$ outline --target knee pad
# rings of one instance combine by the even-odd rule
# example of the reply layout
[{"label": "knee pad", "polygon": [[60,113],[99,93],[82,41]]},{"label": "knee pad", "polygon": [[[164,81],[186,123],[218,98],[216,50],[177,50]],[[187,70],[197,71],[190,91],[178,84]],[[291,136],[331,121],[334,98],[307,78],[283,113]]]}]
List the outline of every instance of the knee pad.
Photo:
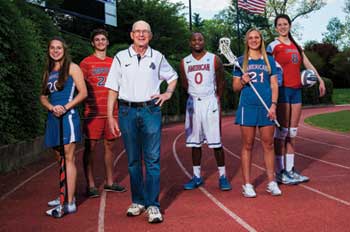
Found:
[{"label": "knee pad", "polygon": [[285,140],[288,134],[288,128],[282,127],[280,128],[282,129],[277,129],[276,127],[274,134],[274,138],[282,140]]},{"label": "knee pad", "polygon": [[295,138],[297,135],[298,128],[296,127],[293,127],[289,128],[289,130],[288,137],[293,138]]}]

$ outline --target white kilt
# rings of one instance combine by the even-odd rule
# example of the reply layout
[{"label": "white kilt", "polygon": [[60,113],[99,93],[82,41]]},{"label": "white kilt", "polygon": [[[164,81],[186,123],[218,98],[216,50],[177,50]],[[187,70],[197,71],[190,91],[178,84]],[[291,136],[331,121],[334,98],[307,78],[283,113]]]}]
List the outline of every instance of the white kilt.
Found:
[{"label": "white kilt", "polygon": [[218,148],[222,146],[221,142],[220,123],[220,106],[217,97],[213,95],[205,97],[198,97],[190,96],[187,101],[186,110],[185,131],[186,129],[186,147],[201,147],[203,143],[207,143],[209,148]]}]

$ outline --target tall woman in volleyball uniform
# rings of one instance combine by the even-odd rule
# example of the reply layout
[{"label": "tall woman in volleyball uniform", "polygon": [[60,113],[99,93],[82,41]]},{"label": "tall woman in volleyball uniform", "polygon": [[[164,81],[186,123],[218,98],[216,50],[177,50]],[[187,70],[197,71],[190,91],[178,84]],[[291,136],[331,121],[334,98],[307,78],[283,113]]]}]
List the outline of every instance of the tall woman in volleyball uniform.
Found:
[{"label": "tall woman in volleyball uniform", "polygon": [[[257,127],[259,131],[264,154],[265,163],[267,171],[268,183],[266,191],[275,196],[281,195],[281,191],[275,181],[274,174],[274,152],[273,143],[274,123],[273,121],[276,117],[276,109],[278,94],[277,73],[275,61],[272,56],[267,56],[264,43],[261,32],[256,29],[251,29],[246,33],[245,40],[245,49],[244,56],[239,58],[239,62],[244,72],[243,74],[237,67],[234,71],[233,87],[234,91],[241,91],[240,100],[236,115],[236,124],[240,125],[242,140],[241,158],[243,179],[244,183],[242,187],[244,197],[256,197],[256,193],[252,184],[250,176],[251,164],[251,158]],[[265,108],[250,86],[248,82],[252,83],[266,104],[269,108],[269,113]]]},{"label": "tall woman in volleyball uniform", "polygon": [[283,81],[282,85],[279,89],[279,94],[277,112],[277,117],[282,126],[282,130],[276,130],[275,135],[276,166],[277,174],[277,181],[284,184],[296,184],[308,181],[308,177],[300,175],[294,168],[295,138],[296,137],[301,113],[302,102],[301,95],[301,91],[300,66],[302,62],[306,68],[314,71],[318,77],[319,83],[319,92],[322,97],[325,93],[325,86],[317,71],[313,66],[300,47],[295,41],[290,33],[291,27],[291,21],[288,15],[278,15],[275,19],[274,25],[279,35],[277,39],[268,45],[267,52],[273,54],[274,58],[281,66],[283,70]]},{"label": "tall woman in volleyball uniform", "polygon": [[[63,116],[63,139],[66,162],[67,181],[68,189],[68,204],[63,207],[64,214],[71,213],[76,211],[76,206],[73,199],[75,191],[77,171],[76,171],[74,152],[76,147],[75,143],[81,140],[80,124],[80,120],[78,112],[75,108],[77,104],[83,101],[87,97],[87,92],[83,76],[79,66],[72,62],[68,53],[66,44],[63,39],[56,37],[49,42],[47,57],[47,62],[43,77],[42,87],[40,99],[41,104],[48,110],[48,114],[45,135],[45,143],[47,147],[52,147],[57,155],[59,156],[60,139],[59,118]],[[77,89],[77,94],[75,94]]]}]

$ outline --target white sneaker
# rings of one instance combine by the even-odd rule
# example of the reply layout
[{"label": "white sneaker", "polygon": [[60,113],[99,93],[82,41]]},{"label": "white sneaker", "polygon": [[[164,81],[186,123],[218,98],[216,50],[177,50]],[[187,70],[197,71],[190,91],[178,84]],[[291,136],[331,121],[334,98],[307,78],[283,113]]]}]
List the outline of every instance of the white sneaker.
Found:
[{"label": "white sneaker", "polygon": [[[50,207],[54,207],[60,205],[60,197],[57,197],[57,198],[48,202],[48,206]],[[73,199],[74,204],[76,201],[75,196]]]},{"label": "white sneaker", "polygon": [[75,213],[77,210],[77,208],[75,202],[73,202],[71,203],[63,205],[65,206],[59,205],[53,208],[46,211],[46,215],[51,216],[55,218],[60,218],[67,214]]},{"label": "white sneaker", "polygon": [[272,195],[274,196],[278,196],[282,195],[282,193],[276,181],[272,181],[268,183],[266,190],[268,192]]},{"label": "white sneaker", "polygon": [[254,186],[248,183],[248,184],[243,185],[242,187],[243,191],[242,192],[244,196],[248,198],[252,198],[256,197],[256,193],[254,189]]},{"label": "white sneaker", "polygon": [[150,223],[159,223],[163,221],[163,218],[161,213],[158,207],[154,206],[151,206],[147,208],[148,221]]},{"label": "white sneaker", "polygon": [[52,200],[47,203],[49,207],[54,207],[59,205],[60,203],[60,199],[58,196],[56,199]]},{"label": "white sneaker", "polygon": [[132,203],[127,210],[127,216],[137,216],[141,214],[141,213],[145,211],[145,207],[142,205],[136,203]]}]

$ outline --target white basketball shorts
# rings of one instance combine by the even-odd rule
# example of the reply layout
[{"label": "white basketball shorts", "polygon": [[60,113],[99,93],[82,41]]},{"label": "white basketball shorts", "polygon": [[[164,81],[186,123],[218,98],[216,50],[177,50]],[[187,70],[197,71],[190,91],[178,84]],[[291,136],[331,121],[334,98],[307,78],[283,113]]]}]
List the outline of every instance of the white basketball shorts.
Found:
[{"label": "white basketball shorts", "polygon": [[220,129],[220,108],[217,97],[214,95],[202,98],[203,97],[196,97],[190,96],[187,101],[186,110],[185,131],[186,129],[186,147],[201,147],[203,143],[207,143],[209,148],[218,148],[222,146],[221,142]]}]

